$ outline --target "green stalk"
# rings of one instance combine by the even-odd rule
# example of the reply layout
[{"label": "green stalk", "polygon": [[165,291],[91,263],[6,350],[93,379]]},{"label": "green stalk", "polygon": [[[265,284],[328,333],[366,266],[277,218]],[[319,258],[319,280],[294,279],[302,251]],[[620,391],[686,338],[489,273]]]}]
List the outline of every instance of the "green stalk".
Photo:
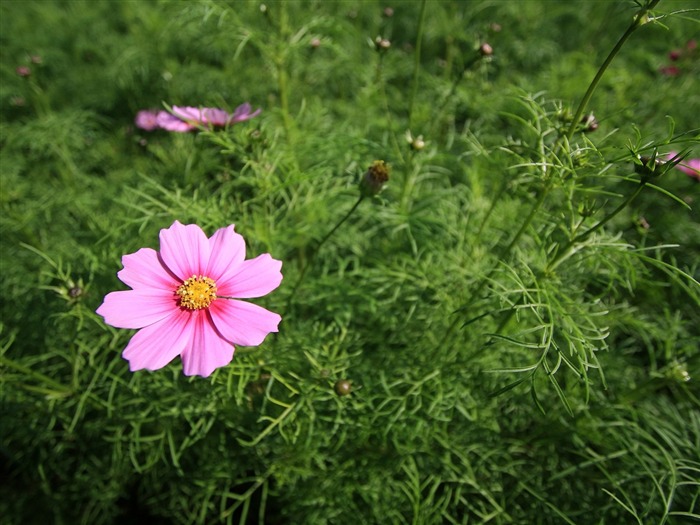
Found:
[{"label": "green stalk", "polygon": [[297,291],[303,280],[309,267],[310,267],[320,249],[325,243],[338,229],[355,211],[363,200],[365,195],[361,195],[354,205],[352,207],[343,217],[318,243],[314,248],[304,265],[298,278],[293,287],[285,308],[285,312],[288,311],[292,304]]},{"label": "green stalk", "polygon": [[660,0],[652,0],[636,14],[632,23],[625,32],[611,51],[601,66],[590,84],[579,105],[566,135],[567,141],[570,141],[592,96],[606,71],[611,63],[622,47],[636,29],[646,23],[646,14],[657,5]]},{"label": "green stalk", "polygon": [[[565,137],[565,143],[570,142],[583,113],[604,74],[619,51],[635,30],[645,23],[648,12],[658,4],[661,0],[652,0],[636,14],[633,21],[608,55],[591,82],[580,103]],[[588,230],[570,240],[560,254],[554,258],[546,268],[549,272],[564,259],[571,250],[573,246],[603,226],[636,198],[644,186],[642,183],[638,189],[606,217]],[[506,247],[499,252],[498,256],[499,260],[507,257],[529,226],[544,202],[553,183],[554,177],[551,177],[542,191],[538,199],[533,205],[528,215],[521,225],[519,229]],[[488,280],[495,272],[497,267],[493,266],[489,272],[479,282],[469,301],[457,310],[457,313],[469,307],[478,299]],[[455,317],[443,336],[440,345],[444,344],[459,322],[459,318]]]},{"label": "green stalk", "polygon": [[427,0],[422,0],[418,24],[416,46],[414,60],[414,67],[412,84],[412,88],[409,101],[408,114],[408,129],[412,130],[413,111],[414,103],[416,96],[418,84],[418,79],[420,68],[420,62],[422,41],[425,15]]},{"label": "green stalk", "polygon": [[574,253],[576,245],[587,238],[591,234],[598,230],[617,215],[633,201],[641,192],[646,185],[643,181],[637,188],[626,200],[621,203],[609,214],[589,229],[574,237],[569,241],[547,265],[545,269],[545,275],[554,270],[558,265]]}]

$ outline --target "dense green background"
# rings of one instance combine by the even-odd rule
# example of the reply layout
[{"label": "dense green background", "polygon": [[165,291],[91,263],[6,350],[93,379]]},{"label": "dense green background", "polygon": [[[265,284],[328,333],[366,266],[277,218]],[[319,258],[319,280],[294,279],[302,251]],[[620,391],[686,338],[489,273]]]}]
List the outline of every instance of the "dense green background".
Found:
[{"label": "dense green background", "polygon": [[[420,2],[258,2],[4,1],[0,4],[1,283],[0,384],[0,514],[11,523],[544,523],[688,523],[698,519],[700,464],[700,290],[697,283],[700,254],[700,183],[672,168],[592,237],[583,250],[550,273],[543,271],[588,207],[587,228],[615,210],[638,186],[637,155],[683,151],[698,158],[699,52],[685,47],[700,35],[694,1],[661,0],[656,15],[672,15],[640,28],[622,48],[588,106],[599,121],[599,130],[559,143],[590,81],[639,8],[631,1],[429,1],[422,19]],[[132,332],[108,328],[94,312],[108,291],[125,288],[116,278],[122,254],[157,245],[158,231],[177,220],[200,224],[209,234],[232,222],[247,241],[249,258],[265,251],[284,261],[282,287],[256,302],[284,316],[280,329],[257,348],[238,348],[234,362],[207,379],[183,377],[179,360],[159,371],[131,373],[120,355]],[[263,115],[222,132],[181,134],[135,130],[135,112],[168,104],[233,108],[248,100]],[[313,248],[358,200],[357,180],[374,159],[386,159],[394,168],[386,192],[362,204],[317,253]],[[660,74],[672,49],[683,49],[677,77]],[[505,249],[542,195],[546,195],[517,244]],[[424,150],[413,151],[404,137],[407,130],[427,141]],[[353,382],[350,396],[335,393],[340,379]],[[379,34],[392,42],[382,54],[372,42]],[[304,264],[312,265],[293,297],[292,291]],[[485,41],[495,50],[490,58],[476,51]],[[19,65],[32,68],[29,78],[16,74]]]}]

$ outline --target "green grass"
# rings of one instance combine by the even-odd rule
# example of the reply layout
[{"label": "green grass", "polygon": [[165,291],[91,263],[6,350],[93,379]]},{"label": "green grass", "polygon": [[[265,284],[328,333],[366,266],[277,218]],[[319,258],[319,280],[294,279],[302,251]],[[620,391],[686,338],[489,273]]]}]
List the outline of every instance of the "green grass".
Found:
[{"label": "green grass", "polygon": [[[585,108],[600,124],[596,131],[583,133],[572,119],[593,77],[646,2],[448,1],[396,2],[390,17],[381,2],[224,2],[4,1],[0,5],[0,283],[3,293],[0,309],[0,513],[9,524],[413,523],[650,524],[682,525],[700,520],[700,269],[700,183],[666,163],[651,173],[640,158],[675,151],[700,158],[699,52],[685,47],[700,35],[695,1],[661,0],[617,52]],[[233,362],[206,379],[184,377],[179,358],[159,371],[131,373],[120,355],[134,331],[111,328],[95,312],[107,292],[126,288],[116,277],[122,255],[158,245],[158,232],[176,220],[200,225],[209,234],[233,222],[246,240],[249,258],[266,252],[283,261],[281,288],[254,302],[283,315],[280,331],[255,348],[238,348]],[[235,107],[248,100],[262,115],[224,131],[182,134],[138,130],[132,123],[137,110],[175,105]],[[392,165],[390,183],[377,197],[365,198],[329,238],[325,238],[358,201],[360,176],[378,158]],[[684,49],[678,77],[660,74],[672,49]],[[406,132],[425,141],[423,149],[411,149]],[[350,395],[338,394],[338,381],[351,381]],[[383,52],[374,45],[378,35],[392,42]],[[484,41],[494,49],[491,57],[478,53]],[[16,74],[18,65],[32,69],[29,78]]]}]

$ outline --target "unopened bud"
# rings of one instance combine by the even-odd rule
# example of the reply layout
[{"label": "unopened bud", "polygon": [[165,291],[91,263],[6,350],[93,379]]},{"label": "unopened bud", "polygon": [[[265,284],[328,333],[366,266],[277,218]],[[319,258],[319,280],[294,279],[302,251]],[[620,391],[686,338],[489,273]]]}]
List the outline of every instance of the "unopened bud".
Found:
[{"label": "unopened bud", "polygon": [[345,396],[349,395],[352,391],[352,382],[346,379],[341,379],[343,380],[339,380],[335,383],[334,390],[338,396]]},{"label": "unopened bud", "polygon": [[490,56],[493,54],[493,50],[491,46],[487,43],[482,43],[479,48],[479,53],[482,54],[480,55],[485,57]]},{"label": "unopened bud", "polygon": [[382,160],[375,160],[364,174],[360,181],[360,191],[363,196],[370,197],[378,194],[389,179],[390,167]]},{"label": "unopened bud", "polygon": [[599,125],[597,120],[592,113],[587,115],[586,115],[581,119],[581,123],[583,126],[583,132],[592,132],[598,129]]},{"label": "unopened bud", "polygon": [[643,156],[639,157],[641,164],[635,164],[635,172],[641,175],[642,182],[645,183],[651,178],[660,175],[663,170],[659,168],[665,164],[664,161],[656,157]]},{"label": "unopened bud", "polygon": [[382,36],[377,36],[374,41],[376,51],[383,52],[387,50],[391,47],[391,42],[387,39],[380,37]]},{"label": "unopened bud", "polygon": [[20,76],[21,77],[28,77],[31,75],[31,71],[29,67],[25,66],[18,66],[16,69],[16,74]]}]

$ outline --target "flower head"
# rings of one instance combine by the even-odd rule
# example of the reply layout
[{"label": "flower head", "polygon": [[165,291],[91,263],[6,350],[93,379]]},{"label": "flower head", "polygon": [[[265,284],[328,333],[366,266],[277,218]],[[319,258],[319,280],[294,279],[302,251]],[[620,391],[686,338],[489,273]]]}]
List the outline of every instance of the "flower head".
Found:
[{"label": "flower head", "polygon": [[131,370],[154,370],[164,367],[178,355],[182,358],[184,375],[209,376],[216,368],[224,366],[233,359],[234,345],[253,346],[260,345],[269,333],[278,331],[280,316],[261,307],[238,299],[260,297],[277,288],[282,280],[281,261],[273,259],[269,254],[263,254],[253,259],[245,260],[245,240],[235,232],[233,225],[219,229],[209,239],[198,225],[182,225],[176,220],[171,227],[160,231],[160,252],[145,247],[122,258],[123,268],[117,275],[131,290],[110,292],[97,310],[107,324],[120,328],[139,329],[122,353],[123,357],[129,361]]},{"label": "flower head", "polygon": [[244,103],[236,108],[232,115],[222,109],[216,108],[181,106],[172,106],[172,113],[165,111],[154,112],[150,111],[141,111],[136,114],[136,125],[142,129],[151,130],[159,128],[175,132],[188,132],[201,127],[209,128],[222,127],[251,119],[261,113],[261,108],[253,112],[250,103]]},{"label": "flower head", "polygon": [[382,160],[375,160],[363,175],[360,181],[360,191],[363,196],[367,197],[371,197],[379,193],[389,179],[390,167]]}]

